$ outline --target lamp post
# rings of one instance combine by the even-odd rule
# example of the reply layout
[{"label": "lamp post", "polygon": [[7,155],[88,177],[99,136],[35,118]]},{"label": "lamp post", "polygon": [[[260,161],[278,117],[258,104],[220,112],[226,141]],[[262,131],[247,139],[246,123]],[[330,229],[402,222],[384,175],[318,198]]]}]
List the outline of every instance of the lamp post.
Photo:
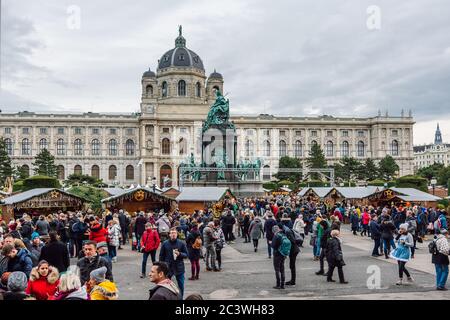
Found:
[{"label": "lamp post", "polygon": [[433,177],[430,182],[433,189],[433,195],[435,195],[435,188],[437,184],[437,179],[434,177]]}]

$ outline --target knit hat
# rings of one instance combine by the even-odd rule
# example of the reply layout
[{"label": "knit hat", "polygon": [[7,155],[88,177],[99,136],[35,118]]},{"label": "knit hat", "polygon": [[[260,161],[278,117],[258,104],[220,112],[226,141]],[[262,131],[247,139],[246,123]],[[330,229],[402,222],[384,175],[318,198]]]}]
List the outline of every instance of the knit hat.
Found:
[{"label": "knit hat", "polygon": [[403,229],[408,230],[408,224],[406,223],[402,223],[404,224],[400,224],[399,229]]},{"label": "knit hat", "polygon": [[96,249],[97,248],[98,249],[103,247],[107,247],[108,246],[106,242],[101,242],[97,243]]},{"label": "knit hat", "polygon": [[90,278],[100,283],[106,280],[106,275],[107,269],[104,265],[103,267],[93,270],[90,274]]},{"label": "knit hat", "polygon": [[40,237],[39,233],[35,232],[33,232],[31,236],[31,241],[33,241],[35,239]]},{"label": "knit hat", "polygon": [[27,287],[28,281],[27,277],[25,273],[20,271],[16,271],[11,273],[8,278],[8,284],[7,286],[10,291],[15,292],[20,292],[24,291]]}]

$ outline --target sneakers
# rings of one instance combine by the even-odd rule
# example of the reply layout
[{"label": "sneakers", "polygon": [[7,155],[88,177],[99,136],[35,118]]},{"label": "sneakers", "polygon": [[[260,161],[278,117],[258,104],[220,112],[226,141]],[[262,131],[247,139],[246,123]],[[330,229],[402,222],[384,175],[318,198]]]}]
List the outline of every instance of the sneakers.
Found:
[{"label": "sneakers", "polygon": [[448,291],[448,289],[444,287],[437,287],[436,290],[441,291]]},{"label": "sneakers", "polygon": [[396,285],[403,285],[403,280],[402,279],[398,279],[400,280],[396,282]]},{"label": "sneakers", "polygon": [[291,286],[295,286],[295,282],[289,281],[284,283],[286,284],[284,285]]},{"label": "sneakers", "polygon": [[315,273],[317,275],[323,275],[324,274],[324,270],[321,270]]},{"label": "sneakers", "polygon": [[141,279],[145,278],[145,275],[144,274],[141,274],[140,278],[143,278]]},{"label": "sneakers", "polygon": [[414,283],[414,279],[412,277],[408,277],[407,279],[407,283],[410,284]]},{"label": "sneakers", "polygon": [[285,289],[284,286],[276,286],[272,287],[275,289],[279,289],[280,290]]}]

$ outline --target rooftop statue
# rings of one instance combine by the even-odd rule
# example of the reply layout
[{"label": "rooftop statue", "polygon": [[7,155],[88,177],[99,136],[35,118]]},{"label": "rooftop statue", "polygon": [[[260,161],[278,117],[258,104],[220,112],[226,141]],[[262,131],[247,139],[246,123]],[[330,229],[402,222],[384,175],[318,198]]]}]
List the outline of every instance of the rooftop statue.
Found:
[{"label": "rooftop statue", "polygon": [[216,100],[211,107],[206,120],[203,125],[203,132],[205,132],[213,125],[222,125],[226,128],[236,129],[233,123],[229,121],[229,100],[224,97],[219,90],[216,90]]}]

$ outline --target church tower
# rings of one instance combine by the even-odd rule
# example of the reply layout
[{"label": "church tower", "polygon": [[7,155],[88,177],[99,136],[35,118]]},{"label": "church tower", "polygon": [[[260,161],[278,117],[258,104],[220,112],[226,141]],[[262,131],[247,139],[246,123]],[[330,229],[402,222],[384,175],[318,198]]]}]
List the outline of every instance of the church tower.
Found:
[{"label": "church tower", "polygon": [[437,129],[435,135],[435,140],[434,144],[437,145],[439,145],[443,143],[442,139],[442,135],[440,130],[439,123],[437,125]]}]

